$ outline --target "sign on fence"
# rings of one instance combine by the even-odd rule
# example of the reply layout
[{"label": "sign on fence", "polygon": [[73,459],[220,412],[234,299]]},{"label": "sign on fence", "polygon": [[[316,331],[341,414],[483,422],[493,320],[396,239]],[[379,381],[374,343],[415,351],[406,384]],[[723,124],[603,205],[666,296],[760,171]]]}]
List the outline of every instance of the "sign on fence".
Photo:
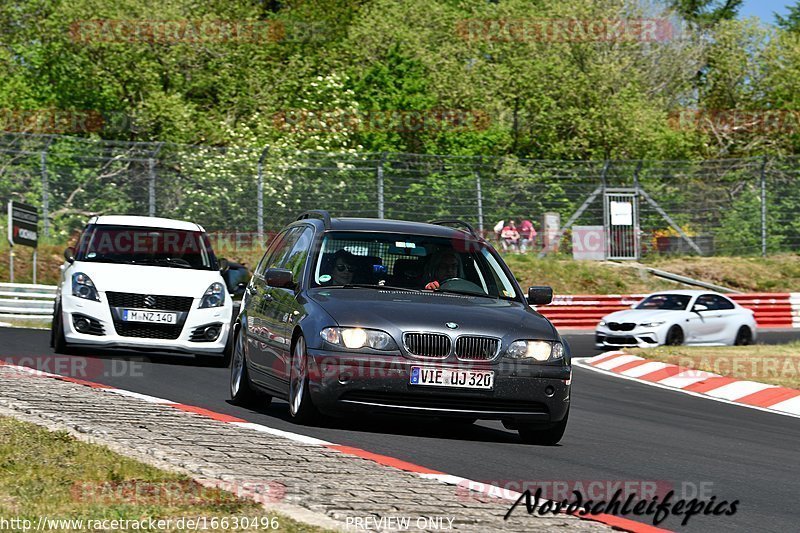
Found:
[{"label": "sign on fence", "polygon": [[8,203],[8,240],[11,245],[21,245],[33,247],[37,247],[38,241],[38,211],[36,207],[10,200]]},{"label": "sign on fence", "polygon": [[19,245],[33,247],[33,283],[36,284],[37,260],[37,255],[36,250],[38,243],[38,221],[39,217],[37,208],[32,206],[11,200],[8,203],[8,239],[11,249],[9,254],[10,272],[10,282],[14,283],[14,246]]},{"label": "sign on fence", "polygon": [[606,256],[606,243],[604,230],[604,226],[573,226],[572,237],[572,242],[573,258],[577,260],[605,260]]}]

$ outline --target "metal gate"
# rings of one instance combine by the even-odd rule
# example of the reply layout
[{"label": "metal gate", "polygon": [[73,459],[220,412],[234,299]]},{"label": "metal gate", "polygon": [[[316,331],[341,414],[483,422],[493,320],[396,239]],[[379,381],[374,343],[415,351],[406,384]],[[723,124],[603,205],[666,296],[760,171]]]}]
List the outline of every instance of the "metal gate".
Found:
[{"label": "metal gate", "polygon": [[606,244],[606,253],[607,259],[620,260],[638,260],[640,255],[640,240],[638,202],[638,194],[636,189],[604,189],[604,220]]}]

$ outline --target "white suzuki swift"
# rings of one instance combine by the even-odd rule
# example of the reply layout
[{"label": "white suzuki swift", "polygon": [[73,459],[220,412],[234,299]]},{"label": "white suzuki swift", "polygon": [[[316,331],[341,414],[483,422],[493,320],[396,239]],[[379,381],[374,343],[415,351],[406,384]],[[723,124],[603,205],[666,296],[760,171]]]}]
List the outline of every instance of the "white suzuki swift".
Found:
[{"label": "white suzuki swift", "polygon": [[73,348],[89,346],[156,351],[175,351],[195,354],[211,363],[226,365],[229,359],[228,341],[233,305],[222,275],[227,261],[215,257],[204,229],[195,223],[161,218],[133,216],[100,216],[91,218],[80,237],[77,249],[68,248],[65,252],[66,259],[56,297],[50,342],[57,352],[65,353]]}]

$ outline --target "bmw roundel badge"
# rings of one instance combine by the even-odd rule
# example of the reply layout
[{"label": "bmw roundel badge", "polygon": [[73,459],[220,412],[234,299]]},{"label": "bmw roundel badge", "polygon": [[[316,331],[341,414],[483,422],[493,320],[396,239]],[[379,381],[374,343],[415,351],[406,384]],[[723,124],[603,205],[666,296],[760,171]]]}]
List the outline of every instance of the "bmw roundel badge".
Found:
[{"label": "bmw roundel badge", "polygon": [[460,326],[456,323],[452,322],[447,322],[446,325],[449,329],[456,329]]}]

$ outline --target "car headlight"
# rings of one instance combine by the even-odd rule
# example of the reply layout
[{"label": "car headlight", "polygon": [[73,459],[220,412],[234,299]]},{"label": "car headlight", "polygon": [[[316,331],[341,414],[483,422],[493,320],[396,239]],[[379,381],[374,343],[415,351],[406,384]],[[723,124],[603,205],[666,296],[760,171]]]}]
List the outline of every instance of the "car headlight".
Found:
[{"label": "car headlight", "polygon": [[398,348],[394,340],[388,333],[378,330],[358,328],[348,328],[331,327],[323,329],[320,333],[321,338],[331,344],[344,347],[350,349],[355,349],[367,347],[377,350],[397,350]]},{"label": "car headlight", "polygon": [[89,300],[100,301],[97,290],[93,282],[89,276],[81,272],[75,272],[72,277],[72,294],[77,297]]},{"label": "car headlight", "polygon": [[648,328],[653,327],[657,327],[662,325],[666,322],[662,321],[655,321],[657,322],[653,322],[643,323],[639,325],[642,327]]},{"label": "car headlight", "polygon": [[598,323],[598,327],[606,326],[607,324],[608,323],[604,320],[602,320]]},{"label": "car headlight", "polygon": [[513,358],[522,359],[533,359],[540,362],[551,361],[562,359],[564,354],[564,349],[563,344],[559,342],[555,342],[531,340],[519,340],[512,343],[506,351],[506,355]]},{"label": "car headlight", "polygon": [[225,290],[222,284],[223,283],[215,282],[208,287],[203,296],[199,308],[211,308],[223,306],[225,301]]}]

